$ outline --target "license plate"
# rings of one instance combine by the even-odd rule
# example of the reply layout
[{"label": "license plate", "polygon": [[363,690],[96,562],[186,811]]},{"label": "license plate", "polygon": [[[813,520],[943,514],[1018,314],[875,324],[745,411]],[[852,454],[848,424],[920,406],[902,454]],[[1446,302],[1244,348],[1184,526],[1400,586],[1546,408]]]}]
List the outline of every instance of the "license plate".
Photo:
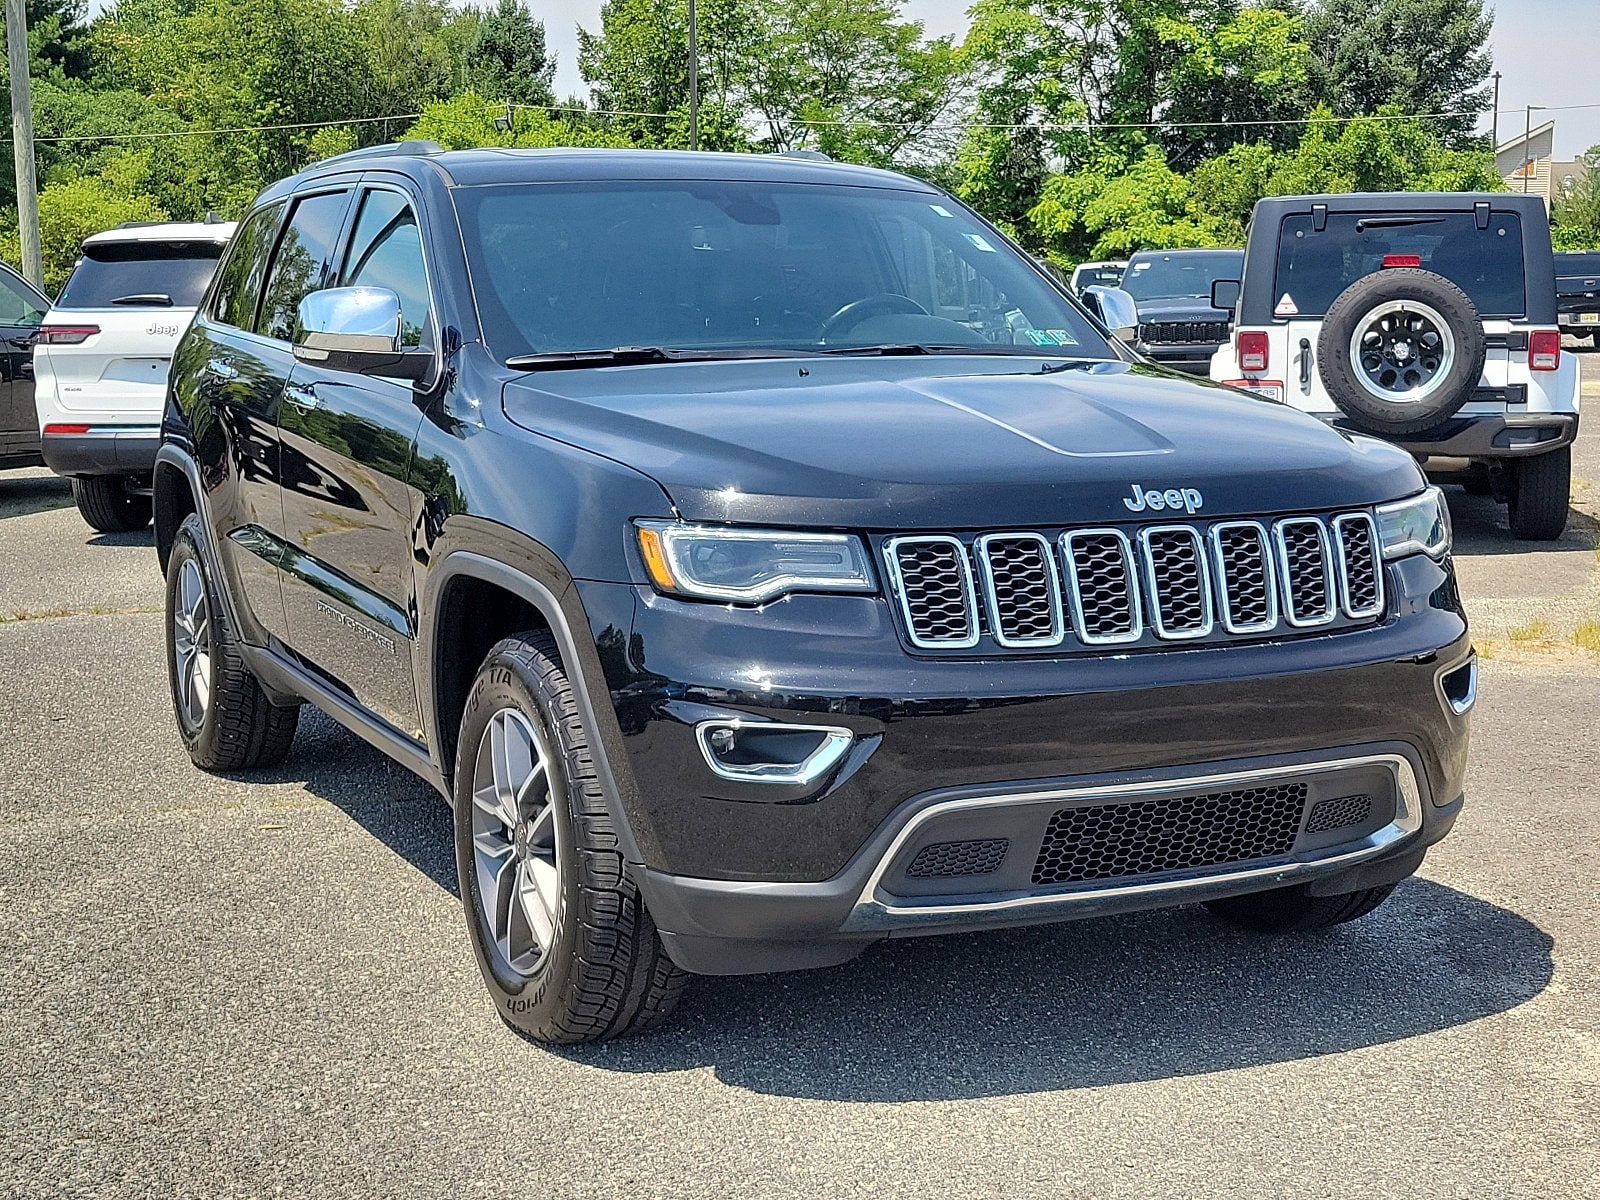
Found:
[{"label": "license plate", "polygon": [[1283,399],[1283,384],[1275,382],[1257,382],[1239,381],[1231,385],[1281,403]]},{"label": "license plate", "polygon": [[1579,314],[1579,322],[1582,324],[1600,324],[1600,313],[1589,312]]}]

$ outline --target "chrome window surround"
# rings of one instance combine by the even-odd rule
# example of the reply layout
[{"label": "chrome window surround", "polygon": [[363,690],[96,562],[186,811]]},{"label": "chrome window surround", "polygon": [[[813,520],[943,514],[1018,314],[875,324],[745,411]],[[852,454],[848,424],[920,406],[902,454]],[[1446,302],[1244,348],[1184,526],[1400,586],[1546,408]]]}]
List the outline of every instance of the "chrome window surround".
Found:
[{"label": "chrome window surround", "polygon": [[[919,535],[891,538],[883,544],[890,587],[898,603],[908,637],[914,646],[925,649],[958,649],[975,647],[981,638],[976,599],[976,592],[970,560],[966,548],[959,539],[948,535]],[[915,624],[903,583],[897,552],[901,546],[942,545],[952,549],[961,568],[964,583],[962,599],[967,618],[969,633],[965,639],[926,639],[916,633]]]},{"label": "chrome window surround", "polygon": [[[1329,531],[1322,521],[1313,517],[1293,517],[1280,520],[1273,526],[1273,538],[1282,593],[1282,615],[1295,628],[1317,627],[1335,620],[1339,610],[1338,591]],[[1299,526],[1311,526],[1316,530],[1322,559],[1327,603],[1322,613],[1311,617],[1298,617],[1295,610],[1294,581],[1289,563],[1286,537],[1287,531]]]},{"label": "chrome window surround", "polygon": [[[1115,645],[1138,641],[1143,636],[1144,628],[1138,573],[1131,544],[1125,533],[1113,526],[1069,531],[1061,536],[1060,542],[1072,585],[1069,597],[1075,632],[1079,640],[1087,645]],[[1121,633],[1105,635],[1090,635],[1087,631],[1078,569],[1073,547],[1077,538],[1112,537],[1119,545],[1124,569],[1128,583],[1128,594],[1131,628]]]},{"label": "chrome window surround", "polygon": [[[1196,528],[1186,525],[1161,525],[1142,528],[1137,535],[1149,598],[1150,621],[1158,636],[1166,640],[1191,640],[1208,636],[1215,627],[1215,607],[1213,597],[1213,583],[1204,541]],[[1172,629],[1167,626],[1162,608],[1153,549],[1150,543],[1152,536],[1178,533],[1190,541],[1194,552],[1204,613],[1204,623],[1191,629]]]},{"label": "chrome window surround", "polygon": [[[1385,564],[1375,521],[1366,513],[1345,513],[1333,519],[1333,534],[1337,547],[1336,561],[1341,609],[1351,619],[1364,619],[1382,614],[1386,610],[1387,599],[1384,586]],[[1356,609],[1350,602],[1352,592],[1344,536],[1345,527],[1353,525],[1364,527],[1369,537],[1374,566],[1374,575],[1376,599],[1373,604]]]},{"label": "chrome window surround", "polygon": [[[935,803],[913,815],[889,843],[840,930],[876,930],[907,925],[937,925],[941,920],[1002,913],[1020,915],[1070,915],[1071,909],[1126,896],[1179,897],[1187,890],[1255,881],[1283,885],[1371,858],[1422,829],[1424,801],[1412,763],[1400,754],[1377,754],[1312,763],[1124,784],[1102,784],[993,796],[954,799]],[[1202,869],[1179,877],[1111,885],[1093,884],[1063,892],[1011,894],[995,899],[930,904],[878,891],[893,862],[923,827],[936,818],[956,812],[1000,806],[1090,803],[1114,797],[1133,801],[1150,794],[1223,790],[1364,767],[1383,766],[1395,776],[1396,814],[1391,822],[1352,845],[1320,858],[1277,858],[1238,871]]]},{"label": "chrome window surround", "polygon": [[[1047,539],[1036,532],[982,534],[975,543],[980,574],[983,580],[985,597],[988,603],[994,640],[1005,648],[1044,648],[1059,645],[1064,641],[1066,632],[1062,603],[1062,587],[1053,547]],[[1029,541],[1036,543],[1045,566],[1049,584],[1052,626],[1052,635],[1042,638],[1012,638],[1002,633],[1001,608],[989,555],[989,545],[996,541],[1006,542]]]},{"label": "chrome window surround", "polygon": [[[1245,634],[1269,632],[1278,626],[1280,618],[1278,583],[1270,534],[1262,523],[1254,521],[1224,521],[1211,526],[1209,536],[1214,556],[1223,625],[1226,631],[1233,634]],[[1264,589],[1268,607],[1268,616],[1261,622],[1243,623],[1236,621],[1232,609],[1228,587],[1230,576],[1224,555],[1222,536],[1231,530],[1247,530],[1257,538],[1261,557]]]}]

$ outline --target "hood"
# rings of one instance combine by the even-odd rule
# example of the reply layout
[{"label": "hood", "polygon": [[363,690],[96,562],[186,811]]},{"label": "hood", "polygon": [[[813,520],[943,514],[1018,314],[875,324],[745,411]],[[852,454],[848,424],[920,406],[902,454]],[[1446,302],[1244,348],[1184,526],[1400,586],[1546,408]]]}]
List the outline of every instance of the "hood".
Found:
[{"label": "hood", "polygon": [[1141,322],[1170,321],[1226,322],[1232,319],[1229,312],[1212,307],[1208,298],[1180,297],[1142,300],[1136,302],[1137,311]]},{"label": "hood", "polygon": [[662,364],[524,374],[506,385],[503,406],[513,423],[626,464],[657,480],[686,520],[882,529],[961,529],[1129,521],[1133,490],[1198,489],[1204,517],[1325,509],[1375,503],[1411,494],[1423,485],[1412,458],[1380,441],[1350,438],[1291,408],[1208,383],[1175,379],[1160,371],[1121,362],[1094,362],[1042,375],[1039,360],[996,356],[804,359]]}]

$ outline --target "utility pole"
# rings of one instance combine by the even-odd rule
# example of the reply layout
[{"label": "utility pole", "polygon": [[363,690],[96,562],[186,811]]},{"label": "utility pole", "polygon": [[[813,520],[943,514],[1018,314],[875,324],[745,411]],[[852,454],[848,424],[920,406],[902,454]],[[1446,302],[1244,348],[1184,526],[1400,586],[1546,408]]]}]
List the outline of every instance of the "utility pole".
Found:
[{"label": "utility pole", "polygon": [[1524,150],[1525,162],[1523,170],[1523,193],[1526,194],[1529,190],[1529,179],[1535,168],[1535,161],[1532,154],[1531,139],[1531,114],[1534,106],[1528,105],[1526,109]]},{"label": "utility pole", "polygon": [[1497,70],[1493,74],[1493,84],[1492,137],[1492,150],[1497,152],[1499,147],[1498,138],[1498,120],[1501,72]]},{"label": "utility pole", "polygon": [[31,102],[30,68],[25,0],[5,0],[6,34],[13,123],[13,138],[22,274],[37,287],[43,288],[42,262],[38,216]]},{"label": "utility pole", "polygon": [[690,150],[699,150],[699,91],[697,13],[695,0],[688,0],[689,101],[690,109]]}]

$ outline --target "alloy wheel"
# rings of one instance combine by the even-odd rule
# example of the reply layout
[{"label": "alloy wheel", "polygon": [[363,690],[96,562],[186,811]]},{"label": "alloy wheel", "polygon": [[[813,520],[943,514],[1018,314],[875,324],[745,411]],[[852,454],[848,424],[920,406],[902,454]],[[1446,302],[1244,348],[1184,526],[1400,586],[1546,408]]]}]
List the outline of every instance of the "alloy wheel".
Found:
[{"label": "alloy wheel", "polygon": [[192,730],[198,730],[204,722],[211,699],[213,661],[209,605],[203,577],[198,563],[192,558],[183,562],[180,568],[172,615],[173,631],[174,679],[177,703],[186,725]]},{"label": "alloy wheel", "polygon": [[1413,403],[1427,398],[1444,385],[1456,358],[1456,343],[1448,323],[1438,311],[1426,304],[1411,300],[1395,300],[1377,306],[1358,322],[1350,344],[1350,360],[1359,367],[1355,375],[1365,390],[1378,399],[1398,403]]},{"label": "alloy wheel", "polygon": [[518,709],[507,706],[492,715],[479,745],[474,767],[472,824],[474,863],[480,911],[485,930],[502,965],[517,976],[530,977],[551,949],[561,905],[559,854],[560,830],[550,776],[551,754],[543,730]]}]

